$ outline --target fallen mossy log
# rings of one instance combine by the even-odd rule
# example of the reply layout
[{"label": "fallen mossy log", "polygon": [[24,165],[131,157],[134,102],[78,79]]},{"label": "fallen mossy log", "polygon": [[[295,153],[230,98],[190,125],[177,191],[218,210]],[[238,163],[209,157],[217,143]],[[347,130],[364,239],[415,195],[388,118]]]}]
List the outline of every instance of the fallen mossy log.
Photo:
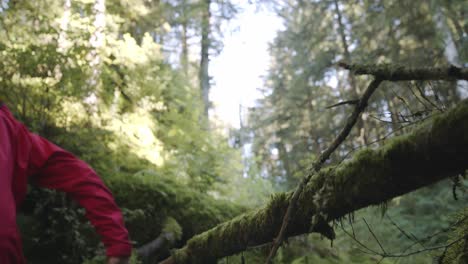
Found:
[{"label": "fallen mossy log", "polygon": [[132,179],[123,175],[117,175],[105,181],[114,194],[115,199],[117,203],[122,209],[124,214],[126,226],[132,239],[138,242],[137,248],[153,240],[162,233],[168,217],[175,219],[182,229],[181,241],[185,241],[197,234],[207,230],[243,212],[244,208],[225,200],[218,200],[208,195],[192,189],[188,186],[178,183],[174,179],[170,179],[166,177],[153,177],[153,175],[147,175],[150,177],[132,175]]},{"label": "fallen mossy log", "polygon": [[[380,204],[396,197],[436,182],[442,179],[462,173],[468,168],[468,100],[464,100],[453,109],[431,119],[407,135],[390,140],[382,147],[376,150],[367,149],[360,152],[351,160],[338,166],[324,169],[312,178],[300,196],[286,235],[288,237],[311,232],[325,233],[328,225],[314,225],[313,229],[311,220],[316,214],[320,205],[320,213],[326,216],[326,222],[339,219],[356,210],[372,205]],[[256,211],[244,214],[194,237],[181,249],[175,250],[171,258],[164,263],[215,263],[216,259],[235,254],[251,247],[273,241],[282,223],[282,218],[288,206],[291,193],[283,193],[274,196],[266,206]]]}]

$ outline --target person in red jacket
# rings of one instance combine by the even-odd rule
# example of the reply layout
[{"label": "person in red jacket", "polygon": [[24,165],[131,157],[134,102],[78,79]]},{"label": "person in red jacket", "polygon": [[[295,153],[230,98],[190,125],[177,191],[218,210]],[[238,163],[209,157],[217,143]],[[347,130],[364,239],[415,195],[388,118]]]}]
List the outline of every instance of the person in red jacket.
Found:
[{"label": "person in red jacket", "polygon": [[39,136],[28,131],[26,127],[14,118],[6,106],[0,103],[0,249],[0,264],[25,264],[19,232],[16,223],[16,211],[26,195],[28,178],[34,181],[39,186],[59,190],[65,192],[86,209],[86,216],[95,228],[106,248],[106,254],[108,258],[107,264],[127,264],[132,249],[127,230],[124,225],[122,215],[113,198],[112,194],[95,172],[87,164],[68,152]]}]

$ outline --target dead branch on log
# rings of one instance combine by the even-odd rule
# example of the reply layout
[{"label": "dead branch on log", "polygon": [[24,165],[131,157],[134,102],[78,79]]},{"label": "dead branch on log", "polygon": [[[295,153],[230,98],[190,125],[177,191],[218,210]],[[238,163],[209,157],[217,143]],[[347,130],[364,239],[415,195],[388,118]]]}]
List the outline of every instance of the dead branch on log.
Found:
[{"label": "dead branch on log", "polygon": [[157,238],[150,242],[136,249],[137,254],[140,258],[145,259],[149,258],[152,254],[159,251],[163,248],[165,248],[174,244],[175,240],[175,234],[168,232],[162,232]]},{"label": "dead branch on log", "polygon": [[156,238],[150,242],[136,249],[137,254],[141,259],[145,260],[149,258],[156,253],[162,250],[167,250],[175,244],[181,238],[182,234],[182,229],[175,219],[168,217],[165,221],[160,235]]}]

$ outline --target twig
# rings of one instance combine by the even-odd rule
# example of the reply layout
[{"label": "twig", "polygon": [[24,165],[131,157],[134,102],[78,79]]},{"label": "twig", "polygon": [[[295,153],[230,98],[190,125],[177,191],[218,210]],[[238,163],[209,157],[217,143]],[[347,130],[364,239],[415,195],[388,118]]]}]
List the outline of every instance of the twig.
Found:
[{"label": "twig", "polygon": [[440,107],[427,97],[422,87],[417,83],[415,85],[421,96],[424,100],[425,100],[432,106],[440,112],[444,112],[443,111]]},{"label": "twig", "polygon": [[384,120],[373,115],[370,115],[368,116],[380,122],[388,124],[404,124],[411,123],[411,121],[406,120],[403,116],[399,115],[405,120],[401,121],[390,121]]},{"label": "twig", "polygon": [[369,118],[370,117],[380,122],[390,124],[405,124],[410,123],[412,124],[418,121],[410,120],[411,119],[415,119],[420,118],[425,115],[427,115],[432,112],[431,108],[426,110],[419,110],[408,115],[404,115],[400,113],[396,114],[394,114],[390,112],[389,113],[390,116],[396,116],[400,117],[401,121],[400,120],[396,121],[390,121],[377,117],[381,116],[385,117],[386,115],[387,114],[383,113],[377,115],[369,114]]},{"label": "twig", "polygon": [[424,243],[441,234],[450,231],[451,228],[458,226],[462,223],[468,219],[468,216],[465,217],[459,220],[450,226],[450,227],[442,229],[441,230],[419,240],[415,242],[406,248],[403,252],[404,253],[409,250],[414,246],[417,244],[421,244]]},{"label": "twig", "polygon": [[410,109],[410,106],[406,100],[396,92],[393,86],[394,85],[390,86],[391,88],[391,90],[394,96],[398,99],[403,102],[408,109]]},{"label": "twig", "polygon": [[[421,100],[421,98],[417,95],[413,89],[411,84],[408,84],[409,90],[410,90],[412,94],[418,102],[422,104],[426,109],[429,109],[429,107],[425,104],[423,100]],[[415,85],[416,87],[416,84]]]},{"label": "twig", "polygon": [[436,263],[441,264],[442,264],[447,252],[448,248],[449,247],[446,247],[443,252],[438,258],[438,262]]},{"label": "twig", "polygon": [[325,109],[329,109],[339,106],[348,104],[353,105],[355,105],[359,103],[359,99],[354,99],[356,100],[349,100],[340,102],[336,104],[325,107]]},{"label": "twig", "polygon": [[414,234],[410,233],[409,234],[404,230],[387,214],[387,218],[391,223],[391,224],[397,228],[400,232],[401,233],[410,240],[418,243],[424,248],[424,246],[420,241]]},{"label": "twig", "polygon": [[384,254],[386,254],[386,252],[384,248],[377,237],[374,233],[365,219],[364,217],[363,220],[365,223],[369,231],[378,244]]},{"label": "twig", "polygon": [[[347,235],[360,246],[365,250],[359,250],[365,254],[381,256],[383,258],[401,258],[422,253],[425,252],[432,251],[440,249],[444,249],[445,251],[450,247],[462,240],[467,238],[467,236],[462,236],[453,241],[448,244],[424,248],[423,249],[410,252],[406,253],[405,252],[401,253],[386,253],[383,249],[382,244],[381,246],[380,242],[376,239],[383,252],[379,252],[370,248],[360,241],[355,237],[348,232],[342,225],[341,228],[346,235]],[[375,239],[376,238],[372,231],[370,230],[369,226],[366,221],[366,224],[373,235]]]},{"label": "twig", "polygon": [[356,234],[355,233],[353,221],[351,221],[349,222],[351,227],[352,233],[355,238]]},{"label": "twig", "polygon": [[368,143],[368,144],[355,147],[345,154],[343,158],[338,162],[339,164],[344,162],[349,156],[350,155],[356,151],[364,147],[368,147],[372,145],[380,142],[387,139],[389,137],[395,133],[408,127],[414,125],[419,122],[426,120],[431,117],[430,115],[420,120],[418,120],[414,122],[406,124],[400,127],[399,128],[388,133],[382,137],[378,138],[373,141]]},{"label": "twig", "polygon": [[428,85],[432,91],[432,94],[433,92],[435,102],[439,104],[437,105],[441,105],[440,110],[440,112],[444,112],[444,111],[446,107],[445,105],[440,99],[437,92],[434,87],[432,82],[429,82]]},{"label": "twig", "polygon": [[462,240],[467,236],[463,236],[445,245],[441,245],[432,247],[430,247],[415,251],[407,253],[395,254],[386,254],[385,257],[390,258],[400,258],[418,254],[429,251],[432,251],[444,248],[448,248]]},{"label": "twig", "polygon": [[266,262],[270,264],[279,247],[282,243],[293,212],[295,210],[296,204],[300,194],[309,181],[322,167],[324,163],[328,160],[330,156],[346,138],[357,121],[360,115],[365,109],[369,99],[382,82],[382,79],[373,79],[359,101],[355,106],[354,110],[350,117],[348,118],[345,126],[329,147],[322,153],[316,162],[312,166],[306,177],[305,176],[295,190],[291,198],[286,212],[284,216],[281,228],[277,237],[274,241],[272,248]]},{"label": "twig", "polygon": [[368,247],[360,241],[355,237],[348,232],[342,225],[341,227],[343,231],[343,232],[351,238],[359,245],[367,251],[361,251],[367,254],[380,255],[380,253]]}]

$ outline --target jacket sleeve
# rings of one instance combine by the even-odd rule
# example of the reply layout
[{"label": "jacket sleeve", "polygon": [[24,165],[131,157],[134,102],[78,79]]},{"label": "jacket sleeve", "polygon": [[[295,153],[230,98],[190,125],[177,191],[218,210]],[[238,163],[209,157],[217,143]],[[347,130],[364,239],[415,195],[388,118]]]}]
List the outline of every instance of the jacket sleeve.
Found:
[{"label": "jacket sleeve", "polygon": [[33,179],[39,186],[59,190],[65,192],[69,195],[83,207],[85,208],[87,217],[101,237],[102,242],[106,248],[106,254],[109,256],[130,256],[132,248],[129,240],[128,233],[124,225],[123,218],[120,210],[117,206],[110,191],[94,171],[84,162],[80,160],[70,153],[64,150],[35,134],[29,133],[29,137],[31,142],[31,149],[29,166],[31,171],[33,171]]}]

